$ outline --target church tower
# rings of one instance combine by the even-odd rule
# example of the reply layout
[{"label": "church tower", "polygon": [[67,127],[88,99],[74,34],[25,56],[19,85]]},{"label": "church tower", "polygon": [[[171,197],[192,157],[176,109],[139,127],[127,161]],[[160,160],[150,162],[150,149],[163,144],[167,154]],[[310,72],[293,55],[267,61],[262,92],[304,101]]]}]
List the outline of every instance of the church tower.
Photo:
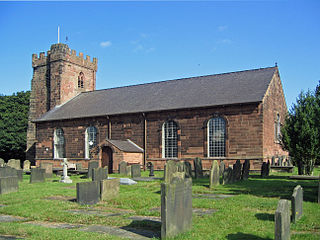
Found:
[{"label": "church tower", "polygon": [[71,50],[66,44],[59,43],[57,44],[53,44],[47,54],[41,52],[39,56],[35,54],[32,55],[33,76],[31,86],[30,104],[27,137],[27,150],[26,159],[33,161],[35,154],[36,130],[36,125],[32,121],[38,118],[55,107],[63,104],[77,95],[82,92],[95,90],[96,82],[97,60],[95,57],[91,62],[89,55],[84,59],[83,53],[80,52],[78,57],[75,50]]}]

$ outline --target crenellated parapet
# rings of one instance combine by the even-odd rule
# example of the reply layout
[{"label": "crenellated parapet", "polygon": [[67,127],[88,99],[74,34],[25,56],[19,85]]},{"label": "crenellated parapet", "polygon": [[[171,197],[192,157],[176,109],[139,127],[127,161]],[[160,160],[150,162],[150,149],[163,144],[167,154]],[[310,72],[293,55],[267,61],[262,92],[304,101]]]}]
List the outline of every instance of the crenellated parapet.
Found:
[{"label": "crenellated parapet", "polygon": [[51,50],[46,52],[48,53],[46,55],[45,52],[40,52],[39,56],[36,54],[32,54],[32,66],[33,68],[43,66],[49,64],[50,62],[61,61],[65,61],[78,65],[85,67],[92,70],[97,71],[97,58],[93,58],[92,62],[90,59],[90,55],[89,57],[87,54],[85,59],[84,56],[82,52],[79,52],[79,56],[78,57],[75,50],[71,50],[67,44],[57,43],[59,44],[53,44],[50,49]]}]

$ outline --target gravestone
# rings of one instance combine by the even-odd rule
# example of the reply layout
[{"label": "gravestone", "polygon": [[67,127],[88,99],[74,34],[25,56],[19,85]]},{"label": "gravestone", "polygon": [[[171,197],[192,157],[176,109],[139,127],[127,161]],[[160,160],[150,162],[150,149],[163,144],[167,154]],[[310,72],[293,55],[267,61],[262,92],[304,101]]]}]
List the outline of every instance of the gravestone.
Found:
[{"label": "gravestone", "polygon": [[92,178],[92,169],[100,167],[99,166],[99,162],[97,161],[90,161],[88,165],[88,173],[87,177],[90,178]]},{"label": "gravestone", "polygon": [[45,182],[45,169],[37,168],[31,168],[30,183]]},{"label": "gravestone", "polygon": [[120,179],[118,178],[114,178],[116,179],[106,179],[101,181],[100,184],[100,199],[103,200],[108,200],[112,199],[118,195],[120,186]]},{"label": "gravestone", "polygon": [[250,162],[247,158],[243,164],[242,171],[242,180],[247,180],[249,178]]},{"label": "gravestone", "polygon": [[272,156],[271,161],[271,166],[275,166],[275,156]]},{"label": "gravestone", "polygon": [[15,169],[19,169],[20,171],[21,167],[20,164],[20,160],[14,159],[10,159],[7,164],[7,166]]},{"label": "gravestone", "polygon": [[288,162],[288,166],[292,166],[291,157],[290,156],[287,158]]},{"label": "gravestone", "polygon": [[241,180],[241,165],[240,160],[237,160],[235,164],[233,164],[233,181],[236,182]]},{"label": "gravestone", "polygon": [[119,173],[125,175],[127,175],[127,165],[128,167],[127,162],[123,161],[122,161],[119,163]]},{"label": "gravestone", "polygon": [[23,171],[21,168],[20,170],[16,170],[18,179],[18,181],[22,182],[23,180]]},{"label": "gravestone", "polygon": [[131,177],[131,165],[128,165],[126,168],[126,176]]},{"label": "gravestone", "polygon": [[192,178],[192,167],[190,163],[190,162],[185,161],[184,163],[185,177],[190,178]]},{"label": "gravestone", "polygon": [[268,164],[265,162],[263,162],[261,168],[261,177],[263,177],[263,178],[268,176]]},{"label": "gravestone", "polygon": [[223,176],[224,171],[226,167],[224,161],[222,161],[220,162],[219,171],[219,175],[222,176]]},{"label": "gravestone", "polygon": [[180,233],[191,229],[192,225],[192,178],[185,178],[185,174],[180,172],[176,172],[175,176],[168,181],[161,184],[161,239],[175,236]]},{"label": "gravestone", "polygon": [[154,175],[154,166],[152,162],[148,162],[147,164],[147,168],[148,168],[150,172],[149,173],[149,177],[155,176]]},{"label": "gravestone", "polygon": [[204,176],[203,175],[202,160],[199,158],[195,158],[194,162],[195,178],[199,178]]},{"label": "gravestone", "polygon": [[141,171],[140,164],[135,164],[131,165],[131,177],[133,178],[137,177],[141,177]]},{"label": "gravestone", "polygon": [[270,165],[270,161],[268,159],[267,164],[267,176],[269,176],[271,167]]},{"label": "gravestone", "polygon": [[319,177],[318,190],[318,204],[320,204],[320,175]]},{"label": "gravestone", "polygon": [[45,169],[45,177],[48,178],[52,178],[53,172],[53,164],[51,163],[45,162],[41,162],[40,164],[40,168],[43,169]]},{"label": "gravestone", "polygon": [[233,169],[231,167],[227,167],[229,168],[226,168],[223,174],[223,185],[232,183],[233,181]]},{"label": "gravestone", "polygon": [[165,166],[164,171],[164,181],[167,182],[171,182],[172,178],[174,177],[176,173],[180,173],[184,175],[185,175],[184,168],[181,167],[181,164],[185,165],[183,164],[185,163],[181,163],[173,160],[168,160]]},{"label": "gravestone", "polygon": [[60,180],[60,182],[67,183],[72,183],[72,181],[68,175],[67,176],[68,170],[68,163],[67,158],[63,158],[63,163],[60,164],[63,165],[63,174]]},{"label": "gravestone", "polygon": [[278,159],[279,163],[279,166],[283,166],[283,157],[281,156],[280,155]]},{"label": "gravestone", "polygon": [[5,166],[5,162],[4,159],[0,158],[0,167],[4,167]]},{"label": "gravestone", "polygon": [[92,181],[100,181],[104,180],[108,178],[108,167],[103,167],[105,168],[94,168],[92,171]]},{"label": "gravestone", "polygon": [[18,190],[18,177],[10,176],[12,177],[0,177],[0,194],[10,193],[13,192],[17,192]]},{"label": "gravestone", "polygon": [[210,178],[209,187],[212,188],[215,186],[219,185],[220,178],[219,169],[219,165],[217,160],[214,160],[211,168],[210,174]]},{"label": "gravestone", "polygon": [[77,191],[77,202],[80,204],[85,205],[92,205],[98,203],[100,199],[100,181],[93,181],[89,182],[83,182],[77,183],[76,187]]},{"label": "gravestone", "polygon": [[292,213],[291,214],[292,222],[294,223],[301,218],[303,211],[303,188],[299,185],[295,187],[291,198],[291,209]]},{"label": "gravestone", "polygon": [[82,163],[76,163],[76,170],[83,170]]},{"label": "gravestone", "polygon": [[2,167],[4,168],[0,168],[0,176],[1,178],[8,177],[18,177],[18,174],[16,169],[9,167]]},{"label": "gravestone", "polygon": [[290,204],[288,200],[282,199],[280,199],[278,204],[277,209],[275,213],[275,240],[289,240],[290,238]]},{"label": "gravestone", "polygon": [[23,171],[30,171],[30,168],[31,164],[29,160],[25,160],[23,163]]}]

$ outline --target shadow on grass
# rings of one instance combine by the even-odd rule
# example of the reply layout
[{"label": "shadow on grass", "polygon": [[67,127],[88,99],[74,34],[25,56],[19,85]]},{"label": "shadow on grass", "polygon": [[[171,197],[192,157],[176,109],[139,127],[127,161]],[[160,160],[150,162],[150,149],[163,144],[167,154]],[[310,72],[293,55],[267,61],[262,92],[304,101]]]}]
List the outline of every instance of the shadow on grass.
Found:
[{"label": "shadow on grass", "polygon": [[228,234],[227,237],[228,240],[273,240],[270,238],[264,238],[260,237],[250,234],[248,234],[239,232],[235,234]]},{"label": "shadow on grass", "polygon": [[138,220],[134,220],[128,225],[120,228],[127,231],[132,232],[139,235],[149,238],[160,238],[161,234],[161,222],[149,220],[142,220],[140,221]]},{"label": "shadow on grass", "polygon": [[255,217],[260,220],[269,221],[274,221],[274,214],[262,213],[259,213],[255,214]]}]

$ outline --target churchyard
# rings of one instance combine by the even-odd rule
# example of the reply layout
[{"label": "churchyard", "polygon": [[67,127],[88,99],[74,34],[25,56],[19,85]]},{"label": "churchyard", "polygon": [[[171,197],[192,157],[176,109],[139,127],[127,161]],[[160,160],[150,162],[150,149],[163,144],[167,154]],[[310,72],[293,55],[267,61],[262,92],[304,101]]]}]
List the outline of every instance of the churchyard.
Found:
[{"label": "churchyard", "polygon": [[[23,180],[18,182],[18,191],[0,195],[0,237],[5,236],[9,239],[153,239],[159,239],[161,235],[161,190],[174,183],[178,187],[180,182],[169,180],[160,180],[164,175],[164,171],[155,171],[152,181],[138,181],[133,185],[120,185],[117,193],[91,205],[77,203],[77,186],[92,181],[83,175],[70,175],[71,183],[60,182],[61,176],[54,175],[44,181],[30,183],[30,175],[23,174]],[[270,172],[268,176],[261,177],[260,173],[251,172],[247,180],[232,181],[227,184],[223,185],[221,176],[220,183],[210,184],[208,172],[202,176],[192,179],[192,217],[188,216],[187,207],[185,212],[177,209],[177,220],[183,222],[192,218],[191,229],[177,235],[172,239],[188,239],[267,240],[275,239],[275,214],[278,219],[289,216],[281,216],[281,209],[291,208],[291,199],[296,198],[298,206],[301,189],[297,185],[303,188],[303,208],[296,207],[296,215],[289,226],[291,239],[320,239],[320,206],[318,202],[319,180],[299,180],[291,179],[287,177],[297,173],[295,168],[293,173]],[[141,171],[141,180],[149,176],[149,171]],[[128,176],[117,174],[109,174],[108,177],[125,178]],[[188,180],[184,194],[188,194],[190,181]],[[320,173],[320,169],[316,168],[314,173],[317,177]],[[171,219],[175,217],[168,211],[167,215]],[[173,188],[168,190],[172,194]],[[191,203],[187,201],[186,205]],[[187,221],[186,225],[191,223]],[[216,168],[214,172],[218,172]]]}]

